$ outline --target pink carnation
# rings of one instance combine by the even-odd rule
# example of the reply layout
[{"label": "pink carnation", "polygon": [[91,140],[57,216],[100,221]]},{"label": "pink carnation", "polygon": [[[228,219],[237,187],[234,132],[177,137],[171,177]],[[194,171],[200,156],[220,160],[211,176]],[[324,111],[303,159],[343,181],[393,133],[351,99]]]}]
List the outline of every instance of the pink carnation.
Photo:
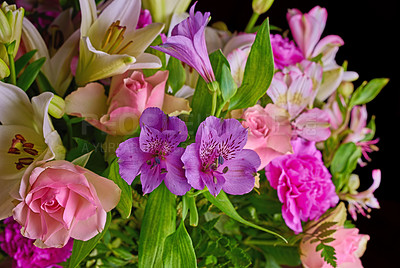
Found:
[{"label": "pink carnation", "polygon": [[297,63],[303,61],[304,57],[300,49],[295,45],[293,41],[291,41],[287,38],[283,38],[280,34],[270,35],[271,44],[273,52],[275,67],[277,69],[282,69],[287,66],[294,65]]},{"label": "pink carnation", "polygon": [[292,141],[294,154],[281,156],[274,159],[270,163],[265,169],[267,178],[274,189],[277,189],[279,199],[283,204],[282,211],[282,215],[288,227],[297,233],[303,232],[301,221],[316,220],[328,209],[336,205],[339,199],[335,191],[335,187],[331,180],[331,175],[323,163],[321,153],[316,149],[315,143],[298,138]]},{"label": "pink carnation", "polygon": [[[333,235],[334,241],[329,243],[329,245],[335,248],[337,267],[342,268],[363,268],[360,258],[363,254],[366,248],[366,244],[369,239],[369,235],[363,235],[359,234],[359,230],[356,228],[347,229],[342,227],[337,227],[337,231]],[[309,241],[305,243],[301,243],[301,257],[302,263],[305,268],[333,268],[330,264],[326,263],[321,256],[321,252],[316,252],[316,247],[318,243],[313,243],[312,245]]]},{"label": "pink carnation", "polygon": [[70,257],[73,244],[72,238],[63,248],[48,248],[44,249],[34,246],[34,240],[22,236],[20,231],[21,227],[19,224],[10,217],[4,220],[5,227],[4,232],[0,233],[0,248],[13,259],[13,268],[20,268],[29,267],[33,268],[54,267],[62,267],[56,264],[66,261]]}]

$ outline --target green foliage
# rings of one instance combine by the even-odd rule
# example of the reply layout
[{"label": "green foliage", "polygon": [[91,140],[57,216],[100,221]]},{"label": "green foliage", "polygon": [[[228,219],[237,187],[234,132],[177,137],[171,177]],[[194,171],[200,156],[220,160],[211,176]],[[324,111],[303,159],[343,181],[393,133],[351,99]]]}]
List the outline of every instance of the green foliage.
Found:
[{"label": "green foliage", "polygon": [[239,215],[233,206],[226,194],[222,191],[221,191],[219,195],[216,197],[212,196],[209,192],[205,192],[204,195],[209,201],[217,207],[223,212],[230,217],[241,223],[276,236],[283,240],[283,241],[287,242],[287,240],[281,235],[275,232],[255,224],[246,220]]},{"label": "green foliage", "polygon": [[159,187],[154,190],[150,195],[146,206],[141,226],[139,242],[140,245],[138,254],[139,258],[139,267],[162,267],[162,259],[164,247],[164,242],[167,236],[168,236],[174,232],[176,227],[176,196],[169,191],[164,184],[163,182]]},{"label": "green foliage", "polygon": [[22,74],[21,74],[17,80],[17,86],[19,87],[25,91],[27,91],[32,84],[35,80],[40,71],[40,70],[46,59],[46,58],[43,57],[35,61],[28,65]]},{"label": "green foliage", "polygon": [[163,267],[180,268],[178,267],[187,268],[197,267],[197,261],[191,238],[186,229],[183,221],[182,220],[177,230],[166,238],[164,243],[163,258]]},{"label": "green foliage", "polygon": [[180,89],[181,89],[185,82],[186,78],[186,73],[184,68],[181,62],[177,59],[173,57],[170,57],[166,68],[169,72],[168,80],[168,84],[171,86],[173,96]]},{"label": "green foliage", "polygon": [[386,85],[389,81],[389,79],[385,78],[376,78],[367,83],[363,83],[361,86],[356,89],[351,98],[349,106],[352,107],[356,105],[360,105],[365,104],[373,100],[380,92]]},{"label": "green foliage", "polygon": [[274,64],[272,50],[270,40],[269,25],[269,21],[267,18],[263,23],[258,31],[246,63],[244,74],[243,81],[236,94],[232,98],[230,102],[229,109],[230,110],[254,106],[257,102],[266,92],[272,80],[274,71]]},{"label": "green foliage", "polygon": [[103,231],[91,239],[87,241],[74,240],[73,248],[72,253],[70,259],[69,257],[68,266],[69,268],[73,268],[78,267],[81,262],[86,258],[95,247],[99,241],[104,235],[110,224],[111,220],[111,214],[110,211],[107,215],[107,220]]},{"label": "green foliage", "polygon": [[351,142],[340,145],[338,149],[334,155],[330,168],[331,173],[333,181],[336,187],[336,190],[339,191],[347,184],[349,176],[356,168],[358,159],[361,157],[362,153],[361,149],[353,142]]},{"label": "green foliage", "polygon": [[132,206],[133,199],[132,198],[132,191],[131,186],[127,184],[127,182],[123,179],[121,177],[119,173],[119,165],[116,158],[111,163],[109,167],[105,172],[105,176],[114,181],[114,182],[121,190],[121,196],[116,208],[119,212],[121,215],[121,217],[126,219],[130,217]]},{"label": "green foliage", "polygon": [[328,263],[334,267],[338,266],[336,262],[337,259],[335,255],[335,250],[332,246],[328,244],[334,241],[333,235],[336,231],[335,227],[337,224],[337,222],[325,222],[317,227],[313,233],[307,235],[303,238],[303,242],[311,241],[309,243],[319,243],[316,247],[316,252],[321,251],[321,257]]}]

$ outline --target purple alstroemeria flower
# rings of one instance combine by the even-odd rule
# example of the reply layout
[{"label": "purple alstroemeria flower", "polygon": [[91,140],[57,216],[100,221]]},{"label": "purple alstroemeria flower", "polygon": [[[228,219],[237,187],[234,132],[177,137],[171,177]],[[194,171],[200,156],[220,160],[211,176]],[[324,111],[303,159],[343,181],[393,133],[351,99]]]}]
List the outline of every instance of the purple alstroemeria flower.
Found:
[{"label": "purple alstroemeria flower", "polygon": [[247,141],[247,130],[235,119],[230,119],[222,120],[213,116],[209,116],[205,121],[200,124],[195,139],[195,143],[190,144],[182,156],[182,160],[184,164],[186,176],[190,185],[194,188],[200,190],[206,185],[212,195],[217,196],[222,188],[227,194],[238,195],[246,194],[253,189],[255,182],[255,175],[261,162],[259,156],[253,150],[243,149]]},{"label": "purple alstroemeria flower", "polygon": [[141,174],[140,178],[142,185],[143,194],[150,193],[164,181],[165,185],[173,194],[180,195],[184,195],[191,187],[188,183],[184,173],[183,165],[181,157],[185,149],[177,146],[182,142],[186,140],[188,135],[187,128],[184,122],[177,117],[169,117],[162,112],[159,108],[152,107],[145,109],[140,118],[140,122],[141,132],[139,137],[131,138],[121,143],[116,151],[120,168],[120,176],[130,185],[137,175]]},{"label": "purple alstroemeria flower", "polygon": [[205,38],[205,28],[210,19],[210,13],[205,11],[204,15],[200,12],[194,12],[196,2],[190,9],[189,17],[178,24],[172,30],[171,35],[163,44],[152,48],[154,48],[176,58],[194,68],[208,84],[216,80],[208,55]]}]

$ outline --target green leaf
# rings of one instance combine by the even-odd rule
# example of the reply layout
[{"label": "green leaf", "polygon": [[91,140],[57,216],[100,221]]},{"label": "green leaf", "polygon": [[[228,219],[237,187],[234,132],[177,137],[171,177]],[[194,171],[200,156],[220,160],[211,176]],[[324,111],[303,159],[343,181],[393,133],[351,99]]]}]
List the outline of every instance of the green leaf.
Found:
[{"label": "green leaf", "polygon": [[80,156],[72,161],[71,162],[72,164],[77,165],[83,167],[85,167],[89,160],[91,155],[94,152],[92,151],[91,151],[87,153],[81,156]]},{"label": "green leaf", "polygon": [[77,146],[73,148],[67,153],[66,158],[67,161],[72,161],[90,152],[95,150],[95,148],[92,143],[84,139],[83,139],[75,137],[72,139],[76,142]]},{"label": "green leaf", "polygon": [[197,261],[191,238],[188,233],[182,220],[178,228],[174,233],[170,235],[165,239],[163,255],[163,263],[165,268],[171,267],[172,268],[177,268],[182,267],[186,268],[197,267]]},{"label": "green leaf", "polygon": [[226,194],[222,191],[221,191],[217,197],[215,197],[208,192],[203,193],[206,198],[213,204],[228,216],[237,221],[241,223],[246,225],[279,237],[287,243],[287,241],[284,237],[279,234],[268,229],[264,228],[246,220],[239,215],[235,209],[233,205]]},{"label": "green leaf", "polygon": [[69,268],[73,268],[78,267],[81,262],[88,256],[95,247],[102,237],[103,237],[111,222],[111,212],[107,212],[107,219],[103,231],[91,239],[87,241],[74,240],[73,246],[72,253],[69,259],[68,266]]},{"label": "green leaf", "polygon": [[[205,118],[209,116],[211,112],[212,98],[212,94],[210,93],[206,83],[203,79],[198,79],[192,102],[192,111],[189,119],[188,130],[190,135],[194,136],[199,125]],[[217,50],[209,55],[211,64],[216,78],[221,77],[222,69],[223,65],[229,66],[229,63],[225,57],[222,53],[221,50]]]},{"label": "green leaf", "polygon": [[153,191],[149,196],[146,206],[141,226],[139,241],[139,250],[138,254],[139,260],[139,267],[162,267],[162,260],[165,238],[174,232],[176,227],[176,196],[167,189],[164,183],[163,183]]},{"label": "green leaf", "polygon": [[325,231],[330,228],[336,225],[339,222],[328,221],[323,223],[319,226],[318,227],[314,232],[314,234],[315,234]]},{"label": "green leaf", "polygon": [[229,110],[231,110],[250,107],[255,105],[260,98],[265,94],[272,80],[274,71],[274,64],[272,50],[270,41],[269,24],[268,17],[263,23],[257,34],[246,63],[244,74],[243,81],[237,92],[230,102]]},{"label": "green leaf", "polygon": [[322,249],[321,256],[326,262],[330,264],[334,267],[337,267],[336,259],[337,259],[335,255],[335,250],[332,246],[323,244],[321,243],[322,244],[318,245],[316,251],[318,251],[321,249],[318,249],[320,245],[322,245]]},{"label": "green leaf", "polygon": [[24,90],[25,92],[29,88],[36,78],[40,71],[40,70],[46,59],[44,56],[28,65],[25,70],[20,76],[17,81],[17,86]]},{"label": "green leaf", "polygon": [[332,180],[336,187],[337,192],[342,190],[344,186],[346,186],[351,173],[354,171],[357,166],[358,160],[362,155],[361,147],[360,148],[352,142],[340,145],[333,158],[331,164],[330,168],[332,176]]},{"label": "green leaf", "polygon": [[227,251],[227,256],[234,266],[235,267],[241,268],[244,267],[248,267],[252,264],[250,256],[241,248],[237,247],[236,247],[230,251]]},{"label": "green leaf", "polygon": [[231,74],[231,72],[229,66],[223,64],[221,72],[220,87],[222,95],[223,100],[226,102],[228,101],[236,94],[237,90],[237,86]]},{"label": "green leaf", "polygon": [[362,140],[365,141],[369,141],[373,139],[375,135],[376,129],[375,116],[372,116],[368,124],[367,123],[367,128],[371,130],[371,132],[366,134],[364,139]]},{"label": "green leaf", "polygon": [[361,157],[362,153],[361,149],[354,143],[351,142],[340,145],[333,158],[330,168],[332,174],[344,173],[349,174],[354,171],[355,167],[356,169],[358,159]]},{"label": "green leaf", "polygon": [[120,200],[116,207],[119,212],[120,213],[122,218],[129,218],[129,217],[131,213],[133,200],[132,197],[132,189],[130,185],[123,179],[122,178],[119,173],[119,165],[117,161],[117,159],[115,159],[110,165],[108,170],[108,174],[106,175],[110,180],[114,181],[121,190],[121,195]]},{"label": "green leaf", "polygon": [[377,78],[372,80],[365,85],[363,85],[357,88],[353,94],[350,101],[350,105],[348,106],[352,107],[356,105],[360,105],[365,104],[373,100],[380,92],[386,85],[389,81],[389,79],[385,78]]},{"label": "green leaf", "polygon": [[181,89],[185,82],[186,78],[186,73],[181,61],[173,57],[170,57],[166,68],[169,71],[168,82],[172,89],[172,93],[174,96],[176,92],[180,89]]},{"label": "green leaf", "polygon": [[15,72],[18,77],[19,74],[25,66],[26,66],[37,51],[38,50],[31,50],[23,55],[17,60],[15,62]]},{"label": "green leaf", "polygon": [[274,246],[270,246],[258,245],[259,249],[260,248],[266,253],[274,258],[274,262],[280,265],[295,266],[297,266],[301,265],[300,255],[299,254],[298,250],[298,246],[280,246],[278,245]]},{"label": "green leaf", "polygon": [[38,86],[39,87],[41,91],[46,92],[51,92],[55,94],[56,94],[55,90],[54,89],[51,85],[46,76],[41,72],[39,72],[36,79]]}]

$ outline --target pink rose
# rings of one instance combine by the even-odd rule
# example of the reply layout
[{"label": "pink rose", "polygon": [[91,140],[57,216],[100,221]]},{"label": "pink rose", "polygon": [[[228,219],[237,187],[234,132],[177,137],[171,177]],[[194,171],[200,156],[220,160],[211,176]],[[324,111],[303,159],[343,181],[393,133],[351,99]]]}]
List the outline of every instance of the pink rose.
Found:
[{"label": "pink rose", "polygon": [[151,77],[144,77],[143,73],[138,71],[128,71],[123,74],[114,76],[111,82],[109,97],[106,96],[104,87],[98,83],[90,83],[67,96],[65,100],[66,106],[66,113],[72,115],[85,118],[90,124],[111,135],[128,135],[133,133],[139,125],[139,119],[143,111],[149,107],[156,107],[161,109],[167,113],[178,111],[185,111],[189,110],[188,101],[184,99],[165,94],[165,87],[168,76],[168,71],[159,71]]},{"label": "pink rose", "polygon": [[259,170],[263,168],[273,159],[278,156],[292,152],[292,147],[290,143],[291,135],[291,126],[289,121],[287,112],[283,109],[273,104],[269,104],[264,108],[258,105],[249,108],[244,112],[242,125],[249,130],[248,139],[244,148],[254,150],[259,156],[261,160],[261,164],[258,169]]},{"label": "pink rose", "polygon": [[47,162],[39,167],[34,168],[30,175],[21,182],[20,194],[22,198],[22,202],[17,205],[13,211],[14,219],[22,226],[21,233],[26,237],[32,239],[36,239],[35,245],[39,247],[63,247],[71,237],[75,239],[86,241],[103,231],[106,220],[106,214],[118,204],[120,196],[120,190],[115,183],[92,172],[86,169],[63,160]]},{"label": "pink rose", "polygon": [[315,142],[311,142],[297,137],[292,143],[294,154],[281,156],[274,159],[266,166],[265,171],[266,176],[272,187],[277,190],[279,200],[283,203],[282,210],[282,215],[286,225],[296,233],[302,232],[302,228],[301,221],[316,220],[331,207],[335,206],[338,203],[339,199],[335,191],[335,187],[331,179],[331,175],[322,160],[321,152],[316,149]]},{"label": "pink rose", "polygon": [[[338,268],[363,268],[360,258],[363,254],[366,248],[366,244],[369,239],[369,235],[363,235],[359,234],[359,230],[356,228],[347,229],[343,227],[337,227],[337,231],[333,235],[334,241],[328,244],[335,248]],[[306,243],[302,242],[300,246],[301,252],[301,261],[305,268],[333,268],[330,264],[326,263],[321,256],[321,251],[316,252],[316,247],[318,243],[311,244],[309,239]]]}]

